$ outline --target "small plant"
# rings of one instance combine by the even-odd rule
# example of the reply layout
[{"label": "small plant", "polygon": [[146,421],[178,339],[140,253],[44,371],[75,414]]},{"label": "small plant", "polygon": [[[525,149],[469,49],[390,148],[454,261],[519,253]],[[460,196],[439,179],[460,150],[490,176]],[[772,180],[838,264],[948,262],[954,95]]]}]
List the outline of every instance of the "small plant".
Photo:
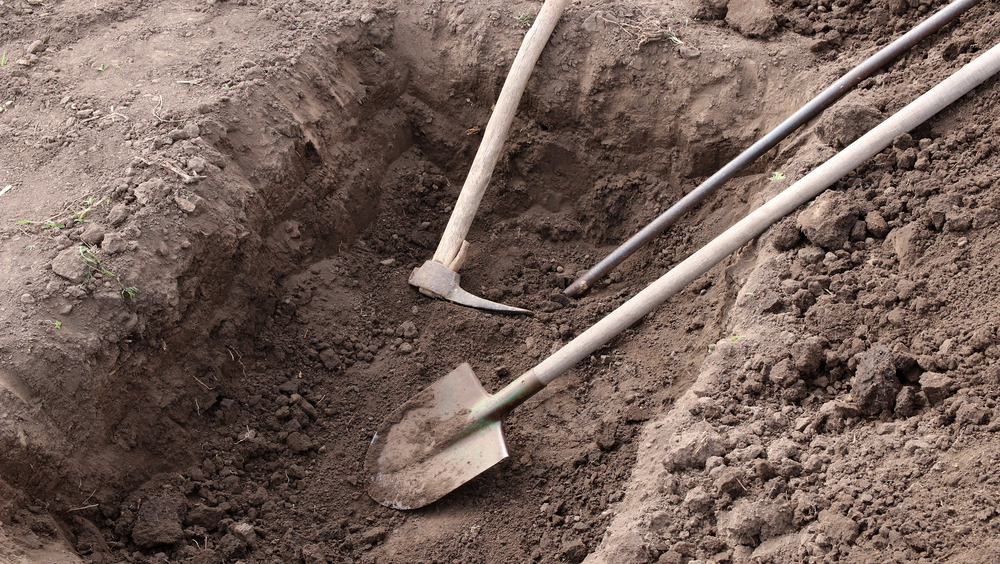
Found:
[{"label": "small plant", "polygon": [[78,248],[78,254],[87,265],[90,270],[92,275],[97,272],[99,272],[104,275],[114,278],[116,276],[101,265],[101,261],[96,254],[91,248],[81,244]]},{"label": "small plant", "polygon": [[774,171],[776,172],[773,172],[769,179],[774,181],[781,180],[785,179],[786,177],[784,173],[779,171]]},{"label": "small plant", "polygon": [[529,13],[523,13],[514,17],[515,21],[523,28],[529,28],[533,23],[534,17],[535,16]]},{"label": "small plant", "polygon": [[123,300],[133,299],[138,293],[138,288],[134,286],[125,286],[122,282],[120,277],[103,266],[100,259],[94,251],[85,245],[80,245],[78,248],[79,255],[89,268],[91,277],[96,273],[100,273],[104,276],[114,279],[120,286],[120,293]]},{"label": "small plant", "polygon": [[54,328],[57,330],[61,329],[62,325],[62,322],[57,320],[58,321],[54,321]]},{"label": "small plant", "polygon": [[84,216],[95,208],[101,204],[94,205],[95,197],[91,196],[84,200],[84,205],[89,206],[84,209],[79,211],[71,207],[69,208],[73,215],[74,216],[73,221],[74,224],[84,223],[88,220],[84,220]]},{"label": "small plant", "polygon": [[102,72],[107,69],[111,67],[102,63],[95,67],[93,68],[98,72]]},{"label": "small plant", "polygon": [[8,61],[5,49],[0,56],[0,67],[6,66]]}]

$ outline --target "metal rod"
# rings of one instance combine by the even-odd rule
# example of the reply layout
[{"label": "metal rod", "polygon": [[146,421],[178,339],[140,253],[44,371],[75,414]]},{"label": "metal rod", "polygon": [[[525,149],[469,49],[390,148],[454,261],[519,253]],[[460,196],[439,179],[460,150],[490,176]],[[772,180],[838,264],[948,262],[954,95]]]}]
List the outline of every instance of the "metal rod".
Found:
[{"label": "metal rod", "polygon": [[597,281],[634,253],[640,247],[664,231],[715,190],[759,157],[774,147],[796,129],[807,122],[863,80],[891,62],[926,37],[940,29],[977,4],[981,0],[956,0],[857,66],[814,98],[804,106],[681,199],[571,284],[563,292],[571,297],[585,292]]},{"label": "metal rod", "polygon": [[785,190],[756,209],[557,351],[530,370],[516,382],[532,378],[545,385],[608,342],[725,258],[758,236],[774,223],[817,196],[844,176],[890,145],[895,137],[916,127],[1000,71],[1000,43],[963,67],[877,126]]}]

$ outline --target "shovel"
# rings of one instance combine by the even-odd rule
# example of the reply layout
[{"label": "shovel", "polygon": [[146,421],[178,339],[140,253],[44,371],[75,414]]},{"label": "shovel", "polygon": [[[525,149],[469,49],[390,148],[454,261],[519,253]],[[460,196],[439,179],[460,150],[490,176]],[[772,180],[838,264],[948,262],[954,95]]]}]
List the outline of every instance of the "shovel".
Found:
[{"label": "shovel", "polygon": [[500,93],[493,112],[484,132],[484,138],[478,150],[445,230],[433,257],[412,272],[408,282],[426,295],[445,299],[465,306],[509,313],[531,313],[527,310],[497,303],[474,295],[462,289],[458,272],[464,262],[469,244],[465,239],[498,159],[516,110],[532,69],[569,0],[546,0],[524,38]]},{"label": "shovel", "polygon": [[896,136],[912,129],[1000,70],[1000,45],[996,46],[945,80],[741,220],[552,355],[492,396],[485,392],[468,364],[463,364],[398,408],[382,425],[373,437],[365,461],[369,495],[377,502],[396,509],[414,509],[429,504],[477,476],[508,456],[501,423],[508,413],[576,363],[586,357],[773,224],[814,197],[875,154],[889,146]]}]

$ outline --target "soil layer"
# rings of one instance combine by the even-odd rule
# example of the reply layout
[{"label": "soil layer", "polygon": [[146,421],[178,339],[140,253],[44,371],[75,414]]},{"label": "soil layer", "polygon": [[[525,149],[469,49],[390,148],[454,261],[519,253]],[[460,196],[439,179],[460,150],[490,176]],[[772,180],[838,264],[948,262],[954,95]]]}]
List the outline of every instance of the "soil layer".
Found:
[{"label": "soil layer", "polygon": [[796,132],[578,300],[561,291],[582,272],[853,66],[945,4],[937,0],[697,0],[571,3],[537,64],[471,233],[461,285],[475,294],[536,312],[524,317],[496,315],[426,298],[405,283],[411,270],[432,256],[516,51],[541,1],[241,1],[8,0],[0,2],[0,457],[0,562],[383,563],[438,562],[998,562],[1000,312],[995,231],[1000,218],[997,81],[988,81],[872,159],[718,266],[513,412],[504,427],[510,457],[434,504],[408,513],[383,507],[366,496],[365,452],[386,415],[465,361],[491,393],[542,360],[737,220],[999,41],[997,3],[982,2]]}]

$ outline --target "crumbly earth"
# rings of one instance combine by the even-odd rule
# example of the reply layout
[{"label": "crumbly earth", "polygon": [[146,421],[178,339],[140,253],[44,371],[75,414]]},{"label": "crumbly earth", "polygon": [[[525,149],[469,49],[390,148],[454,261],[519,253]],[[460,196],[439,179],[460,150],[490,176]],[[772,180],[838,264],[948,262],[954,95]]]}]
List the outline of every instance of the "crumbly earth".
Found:
[{"label": "crumbly earth", "polygon": [[430,300],[406,285],[408,273],[432,255],[521,39],[541,1],[248,1],[2,0],[0,4],[0,511],[0,562],[261,562],[664,562],[999,562],[1000,296],[995,232],[1000,221],[998,82],[992,79],[907,135],[708,273],[512,413],[506,424],[509,458],[433,505],[406,513],[382,507],[366,496],[363,462],[374,432],[391,411],[462,362],[469,362],[486,389],[493,392],[563,345],[734,222],[999,41],[997,3],[983,1],[794,134],[578,300],[560,292],[575,277],[853,66],[945,4],[939,0],[696,0],[571,3],[539,60],[472,230],[461,285],[470,292],[537,312],[532,317],[507,317]]}]

